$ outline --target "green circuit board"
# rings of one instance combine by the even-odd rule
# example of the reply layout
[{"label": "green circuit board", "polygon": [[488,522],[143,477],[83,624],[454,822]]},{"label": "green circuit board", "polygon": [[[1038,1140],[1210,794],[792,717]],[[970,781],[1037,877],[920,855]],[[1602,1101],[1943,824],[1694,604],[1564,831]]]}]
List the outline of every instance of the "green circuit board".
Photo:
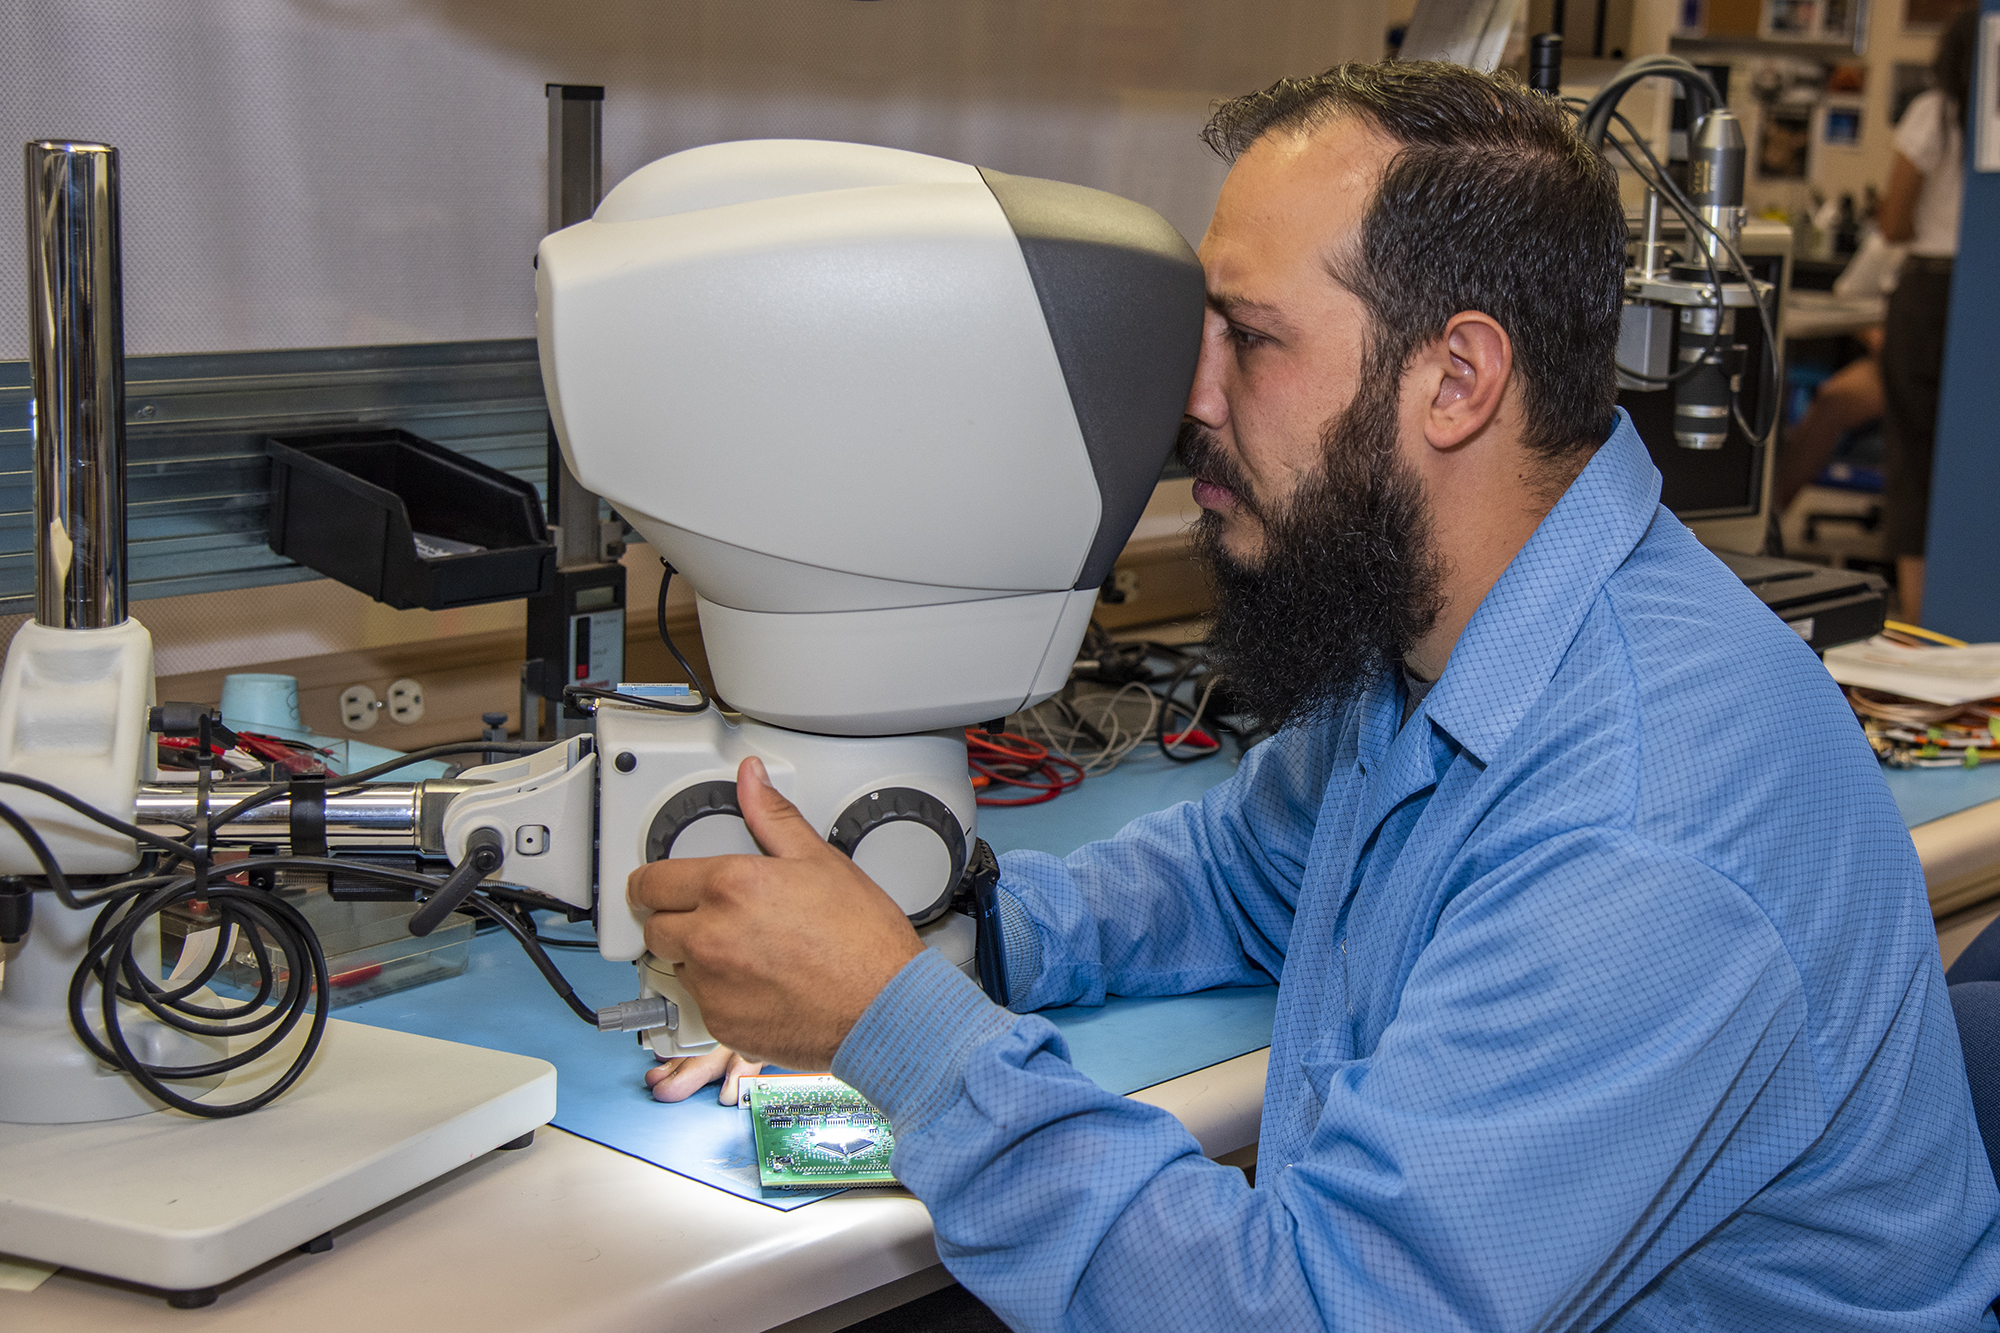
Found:
[{"label": "green circuit board", "polygon": [[852,1088],[830,1075],[775,1075],[742,1079],[742,1086],[748,1097],[761,1183],[765,1188],[793,1190],[895,1185],[890,1168],[893,1136],[889,1120]]}]

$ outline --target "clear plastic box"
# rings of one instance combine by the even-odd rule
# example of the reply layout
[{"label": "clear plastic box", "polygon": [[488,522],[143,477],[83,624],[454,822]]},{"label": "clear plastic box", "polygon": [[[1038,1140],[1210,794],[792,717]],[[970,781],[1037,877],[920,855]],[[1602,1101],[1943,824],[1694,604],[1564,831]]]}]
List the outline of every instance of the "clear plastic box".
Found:
[{"label": "clear plastic box", "polygon": [[[470,917],[453,915],[427,937],[410,936],[407,922],[418,906],[411,902],[336,901],[322,888],[284,887],[280,891],[311,923],[326,955],[329,975],[328,1008],[337,1008],[465,972],[475,925]],[[246,941],[239,938],[215,980],[234,991],[253,992],[260,976],[254,956]],[[279,965],[278,988],[286,983],[282,955],[274,955]]]}]

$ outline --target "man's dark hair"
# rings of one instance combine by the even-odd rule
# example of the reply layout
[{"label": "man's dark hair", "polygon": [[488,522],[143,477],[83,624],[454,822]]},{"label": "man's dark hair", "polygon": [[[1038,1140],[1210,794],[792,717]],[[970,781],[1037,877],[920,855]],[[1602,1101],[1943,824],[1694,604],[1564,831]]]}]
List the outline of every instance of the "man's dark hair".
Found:
[{"label": "man's dark hair", "polygon": [[1498,321],[1512,340],[1528,447],[1552,459],[1595,448],[1610,431],[1615,395],[1614,360],[1622,305],[1626,225],[1613,170],[1581,141],[1561,104],[1511,81],[1439,61],[1340,65],[1316,77],[1286,80],[1219,105],[1201,137],[1229,162],[1271,131],[1308,133],[1343,115],[1359,116],[1402,145],[1386,169],[1362,227],[1358,253],[1329,257],[1332,276],[1365,303],[1375,323],[1369,356],[1371,372],[1399,375],[1416,349],[1442,336],[1446,322],[1459,311],[1478,310]]}]

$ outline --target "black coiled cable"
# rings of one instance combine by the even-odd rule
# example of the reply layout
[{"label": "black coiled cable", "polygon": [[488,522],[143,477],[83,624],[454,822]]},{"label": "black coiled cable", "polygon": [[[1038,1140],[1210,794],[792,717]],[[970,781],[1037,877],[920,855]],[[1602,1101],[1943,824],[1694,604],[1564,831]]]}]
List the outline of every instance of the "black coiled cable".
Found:
[{"label": "black coiled cable", "polygon": [[[259,1109],[287,1091],[306,1072],[322,1040],[327,1016],[324,1000],[329,980],[325,956],[313,930],[298,909],[275,893],[230,885],[197,886],[189,876],[171,886],[107,905],[95,920],[84,960],[72,977],[68,999],[71,1026],[82,1044],[102,1061],[127,1072],[155,1098],[173,1108],[204,1118],[228,1118]],[[200,973],[171,988],[148,976],[132,953],[143,924],[160,912],[199,894],[218,915],[219,943]],[[133,1050],[120,1019],[119,1000],[141,1005],[166,1027],[189,1035],[224,1040],[267,1034],[247,1048],[211,1061],[187,1065],[157,1065],[146,1062]],[[291,1035],[310,1009],[311,1021],[299,1053],[276,1079],[254,1095],[231,1104],[195,1101],[167,1084],[222,1076],[261,1059]],[[254,994],[239,1003],[203,1004],[194,999],[226,960],[232,938],[242,937],[257,966],[261,985]],[[91,1028],[86,994],[93,979],[99,987],[103,1039]],[[281,973],[285,987],[271,1004]]]},{"label": "black coiled cable", "polygon": [[[311,926],[295,906],[273,890],[209,879],[201,869],[171,876],[152,875],[110,886],[113,896],[93,922],[84,958],[72,977],[68,995],[69,1023],[81,1043],[103,1062],[127,1072],[153,1096],[172,1108],[206,1118],[226,1118],[259,1109],[287,1091],[308,1068],[323,1038],[329,977],[324,953]],[[218,941],[212,955],[198,972],[172,988],[150,976],[133,953],[144,923],[174,906],[203,900],[217,915]],[[140,1005],[166,1028],[199,1038],[240,1039],[264,1033],[252,1046],[215,1060],[184,1065],[149,1064],[134,1050],[124,1030],[119,1001]],[[271,1085],[233,1104],[198,1101],[167,1085],[229,1074],[261,1059],[289,1037],[310,1012],[310,1024],[298,1053]],[[418,892],[437,887],[435,878],[395,869],[315,857],[267,856],[230,863],[229,873],[335,870]],[[244,1001],[210,1004],[194,999],[224,965],[237,938],[249,952],[258,976],[258,989]],[[88,992],[96,983],[102,1034],[92,1025]]]},{"label": "black coiled cable", "polygon": [[[28,788],[150,848],[145,873],[81,891],[63,871],[40,834],[17,811],[0,802],[0,821],[21,837],[55,897],[69,910],[102,906],[91,926],[83,959],[72,975],[66,1002],[70,1024],[80,1043],[102,1062],[127,1073],[161,1103],[194,1116],[220,1120],[258,1110],[289,1090],[308,1069],[325,1034],[329,977],[324,953],[309,920],[276,890],[211,878],[216,866],[199,837],[185,843],[130,824],[40,780],[0,771],[0,784]],[[145,924],[176,905],[204,901],[217,915],[217,946],[198,972],[171,986],[149,974],[134,951]],[[437,892],[445,883],[437,877],[391,867],[325,857],[274,855],[230,861],[225,872],[232,876],[284,871],[333,872],[404,890],[412,900]],[[138,1005],[170,1031],[223,1042],[257,1037],[246,1049],[211,1060],[179,1065],[154,1063],[141,1056],[126,1033],[121,1005]],[[197,1100],[168,1085],[215,1078],[249,1066],[276,1049],[310,1017],[300,1048],[273,1082],[240,1101],[225,1104]],[[595,1027],[595,1013],[577,997],[534,936],[481,894],[473,894],[461,909],[493,920],[513,935],[571,1011]],[[222,1001],[204,990],[227,961],[237,939],[247,951],[259,977],[256,992],[240,1002]],[[254,804],[254,798],[224,812],[230,818]],[[429,753],[480,747],[444,746]],[[542,748],[509,744],[510,752]],[[97,986],[94,1026],[91,989]],[[374,773],[344,779],[347,786]]]}]

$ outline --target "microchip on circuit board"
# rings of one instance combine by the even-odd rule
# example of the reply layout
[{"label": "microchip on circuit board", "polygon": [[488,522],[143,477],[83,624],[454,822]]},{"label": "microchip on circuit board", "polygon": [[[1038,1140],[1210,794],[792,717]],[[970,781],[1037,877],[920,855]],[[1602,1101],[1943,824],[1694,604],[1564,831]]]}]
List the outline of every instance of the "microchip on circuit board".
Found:
[{"label": "microchip on circuit board", "polygon": [[831,1075],[770,1075],[743,1078],[740,1091],[748,1098],[761,1184],[770,1189],[812,1190],[895,1185],[889,1166],[894,1141],[889,1120],[856,1091]]}]

